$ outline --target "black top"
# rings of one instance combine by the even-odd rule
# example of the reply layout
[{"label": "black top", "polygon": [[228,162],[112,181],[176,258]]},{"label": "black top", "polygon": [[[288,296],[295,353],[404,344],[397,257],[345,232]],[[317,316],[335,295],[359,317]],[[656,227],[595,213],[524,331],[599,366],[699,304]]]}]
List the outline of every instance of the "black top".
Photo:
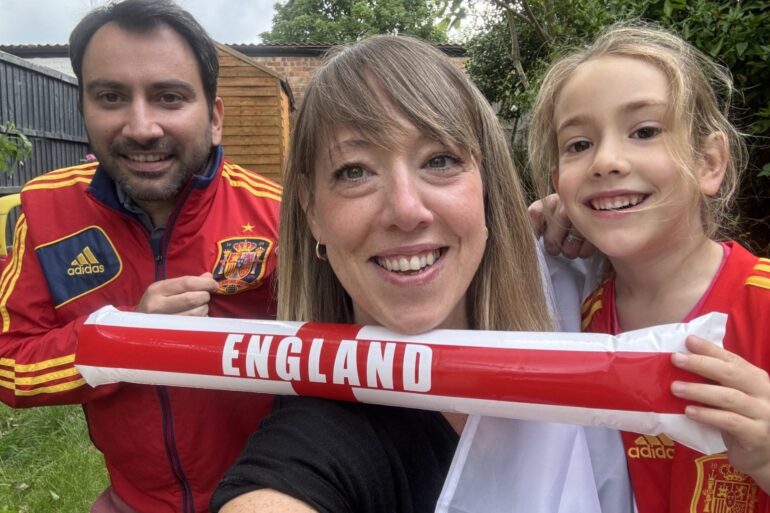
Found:
[{"label": "black top", "polygon": [[229,500],[253,490],[271,488],[301,500],[323,513],[433,513],[458,442],[458,436],[440,413],[392,407],[331,401],[302,397],[277,397],[272,414],[263,421],[260,429],[253,434],[235,466],[230,469],[212,497],[211,510],[216,513]]}]

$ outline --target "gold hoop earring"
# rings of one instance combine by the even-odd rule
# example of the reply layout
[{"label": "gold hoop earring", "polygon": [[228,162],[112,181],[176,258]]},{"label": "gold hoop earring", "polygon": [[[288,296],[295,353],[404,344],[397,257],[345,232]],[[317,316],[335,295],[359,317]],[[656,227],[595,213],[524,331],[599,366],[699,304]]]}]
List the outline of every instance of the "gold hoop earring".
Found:
[{"label": "gold hoop earring", "polygon": [[[322,261],[327,261],[326,249],[325,245],[321,245],[319,241],[317,241],[316,244],[315,249],[315,253],[317,258]],[[323,246],[323,254],[321,250],[321,249]]]}]

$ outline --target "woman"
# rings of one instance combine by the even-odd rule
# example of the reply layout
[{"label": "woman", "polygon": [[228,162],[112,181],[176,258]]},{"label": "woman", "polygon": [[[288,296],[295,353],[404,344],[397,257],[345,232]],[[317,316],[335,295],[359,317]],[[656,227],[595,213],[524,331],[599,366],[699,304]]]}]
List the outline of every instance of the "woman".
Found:
[{"label": "woman", "polygon": [[[296,320],[381,325],[398,332],[415,334],[439,328],[537,331],[551,328],[523,193],[495,115],[476,87],[439,51],[425,43],[406,37],[378,36],[341,48],[319,69],[310,84],[297,118],[285,179],[279,251],[279,318]],[[425,512],[434,509],[466,416],[301,398],[282,398],[213,496],[212,510],[230,513],[250,511],[306,511]]]}]

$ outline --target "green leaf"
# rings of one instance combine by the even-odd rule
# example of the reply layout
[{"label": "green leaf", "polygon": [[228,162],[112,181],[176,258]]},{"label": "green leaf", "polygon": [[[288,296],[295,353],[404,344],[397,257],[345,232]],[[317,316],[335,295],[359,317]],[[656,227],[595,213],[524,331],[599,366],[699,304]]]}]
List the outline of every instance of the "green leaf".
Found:
[{"label": "green leaf", "polygon": [[740,42],[735,45],[736,51],[739,57],[742,57],[744,53],[748,47],[748,43],[744,42]]},{"label": "green leaf", "polygon": [[770,178],[770,163],[766,163],[758,175],[760,177],[766,178]]}]

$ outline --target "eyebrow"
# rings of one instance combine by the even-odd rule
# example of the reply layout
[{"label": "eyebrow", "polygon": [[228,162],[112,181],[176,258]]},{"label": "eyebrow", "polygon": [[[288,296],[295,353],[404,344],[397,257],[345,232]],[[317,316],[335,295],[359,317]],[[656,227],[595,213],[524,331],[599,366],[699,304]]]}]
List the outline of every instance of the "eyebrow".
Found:
[{"label": "eyebrow", "polygon": [[101,79],[97,79],[91,81],[86,84],[86,91],[91,92],[98,89],[115,89],[120,90],[124,89],[124,85],[122,83],[115,81]]},{"label": "eyebrow", "polygon": [[[619,109],[621,113],[626,114],[645,109],[645,108],[666,107],[668,102],[658,100],[644,99],[625,103]],[[556,132],[557,134],[568,127],[585,123],[591,117],[586,115],[578,115],[569,118],[562,122],[557,128]]]},{"label": "eyebrow", "polygon": [[[195,90],[193,86],[186,81],[172,79],[159,82],[151,83],[151,90],[181,90],[190,96],[195,96]],[[104,79],[96,79],[86,84],[86,91],[91,92],[100,89],[111,89],[121,91],[127,89],[126,85],[122,82]]]}]

